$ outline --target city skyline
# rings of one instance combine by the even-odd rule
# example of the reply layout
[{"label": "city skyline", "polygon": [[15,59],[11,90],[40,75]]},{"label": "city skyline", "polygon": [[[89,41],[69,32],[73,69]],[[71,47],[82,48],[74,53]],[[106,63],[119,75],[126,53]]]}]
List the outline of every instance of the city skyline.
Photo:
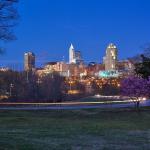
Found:
[{"label": "city skyline", "polygon": [[[81,51],[76,49],[72,43],[71,42],[70,46],[66,52],[68,54],[67,59],[66,61],[63,57],[62,55],[62,59],[58,60],[49,60],[51,59],[46,60],[46,59],[42,61],[40,61],[37,59],[37,55],[32,51],[27,51],[23,53],[23,62],[20,63],[18,60],[13,61],[15,62],[8,61],[8,64],[6,61],[3,65],[3,62],[0,67],[9,68],[13,70],[23,70],[27,67],[24,66],[29,65],[31,63],[30,60],[28,65],[28,63],[27,59],[29,58],[25,57],[29,55],[28,54],[34,55],[34,67],[32,68],[40,68],[44,66],[49,62],[63,62],[69,64],[78,64],[76,65],[82,64],[87,65],[94,62],[94,63],[101,64],[105,64],[104,57],[105,59],[105,52],[107,55],[107,51],[110,46],[112,46],[112,49],[114,45],[118,52],[118,50],[117,46],[113,43],[109,43],[106,47],[104,51],[104,56],[98,61],[93,61],[89,60],[85,61],[84,59],[84,55],[82,58],[82,49]],[[118,53],[117,51],[116,58],[117,59],[118,57]],[[128,60],[126,59],[121,59],[124,60]],[[110,59],[112,58],[107,58]]]},{"label": "city skyline", "polygon": [[[64,59],[64,56],[61,57],[63,58],[58,60],[54,59],[55,60],[47,59],[39,60],[36,53],[33,53],[35,52],[31,50],[23,52],[23,61],[19,61],[16,59],[15,61],[11,61],[11,60],[7,62],[8,61],[4,61],[4,63],[1,63],[0,66],[2,68],[9,68],[13,70],[17,70],[19,71],[24,70],[25,65],[26,63],[25,58],[26,54],[30,54],[30,53],[34,55],[34,64],[35,68],[39,68],[43,67],[49,62],[63,62],[67,64],[80,64],[89,65],[91,63],[101,64],[105,64],[106,62],[105,60],[107,55],[109,55],[111,56],[108,56],[108,60],[110,60],[112,56],[113,58],[115,53],[115,58],[116,60],[120,61],[124,61],[128,60],[128,58],[120,59],[118,53],[119,55],[119,50],[117,45],[113,43],[108,43],[105,47],[104,51],[104,55],[98,60],[100,61],[92,60],[85,60],[84,57],[85,59],[84,53],[82,56],[82,50],[76,50],[79,48],[74,48],[74,44],[73,46],[72,42],[66,51],[65,54],[67,54],[67,59]],[[111,66],[112,61],[109,65],[111,69],[112,64]],[[114,54],[112,54],[112,51],[114,51],[114,50],[118,52],[113,52]],[[110,54],[108,54],[108,51],[110,51]],[[44,54],[43,57],[44,59]],[[114,65],[115,67],[115,64]]]},{"label": "city skyline", "polygon": [[80,150],[99,150],[97,149],[118,150],[146,150],[150,149],[150,45],[150,0],[0,0],[0,112],[1,121],[0,124],[0,150]]},{"label": "city skyline", "polygon": [[6,53],[0,56],[0,60],[1,64],[6,63],[4,62],[11,63],[16,62],[23,63],[23,56],[24,52],[29,51],[33,51],[37,57],[37,61],[54,61],[62,60],[64,57],[67,62],[68,60],[68,48],[72,42],[76,48],[82,51],[85,61],[93,61],[100,62],[105,54],[105,50],[107,45],[112,42],[116,44],[119,50],[119,58],[124,59],[128,57],[131,57],[143,51],[140,47],[150,42],[149,41],[149,28],[150,24],[149,17],[150,12],[148,8],[149,4],[149,1],[145,0],[142,2],[139,0],[133,0],[132,2],[128,0],[124,2],[108,0],[99,2],[98,0],[91,1],[81,2],[79,0],[73,1],[75,0],[68,1],[68,0],[52,2],[45,0],[45,3],[41,3],[41,1],[36,2],[36,4],[32,1],[28,1],[22,0],[19,4],[19,9],[20,17],[19,24],[14,31],[18,39],[18,40],[8,43],[2,44],[6,49]]}]

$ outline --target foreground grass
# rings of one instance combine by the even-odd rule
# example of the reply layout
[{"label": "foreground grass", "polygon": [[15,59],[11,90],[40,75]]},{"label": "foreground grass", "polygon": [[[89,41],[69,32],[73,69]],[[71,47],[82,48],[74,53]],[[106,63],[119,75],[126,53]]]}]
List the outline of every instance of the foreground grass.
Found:
[{"label": "foreground grass", "polygon": [[91,110],[77,110],[69,111],[71,110],[48,111],[0,111],[0,150],[102,150],[100,149],[107,150],[107,149],[114,150],[148,150],[150,147],[150,111],[141,111],[140,113],[129,111],[120,111],[102,112],[97,109]]}]

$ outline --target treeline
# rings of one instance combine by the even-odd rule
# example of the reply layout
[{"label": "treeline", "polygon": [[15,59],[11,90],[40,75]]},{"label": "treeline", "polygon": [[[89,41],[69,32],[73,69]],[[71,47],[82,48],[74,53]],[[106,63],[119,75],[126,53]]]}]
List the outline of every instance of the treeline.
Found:
[{"label": "treeline", "polygon": [[84,86],[78,82],[72,87],[72,89],[76,89],[80,91],[81,91],[81,93],[74,95],[70,95],[67,93],[70,88],[69,84],[63,76],[62,78],[59,74],[55,73],[46,75],[40,78],[35,74],[31,72],[21,72],[13,71],[9,70],[11,71],[0,71],[0,95],[8,95],[6,96],[9,97],[2,101],[20,102],[61,102],[67,100],[72,100],[78,99],[85,95],[86,94]]},{"label": "treeline", "polygon": [[30,72],[19,72],[11,71],[7,71],[5,72],[0,72],[0,94],[3,95],[7,94],[9,98],[12,101],[23,101],[27,102],[27,101],[31,102],[35,100],[37,101],[41,101],[41,100],[45,102],[49,101],[53,102],[61,100],[63,95],[62,88],[63,86],[64,88],[64,78],[56,74],[50,74],[44,77],[40,78],[39,79],[37,75]]}]

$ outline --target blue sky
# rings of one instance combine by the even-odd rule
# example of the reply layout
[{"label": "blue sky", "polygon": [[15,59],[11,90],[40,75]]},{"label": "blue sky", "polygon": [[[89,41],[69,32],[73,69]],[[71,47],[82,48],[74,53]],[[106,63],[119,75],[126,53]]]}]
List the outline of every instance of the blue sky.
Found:
[{"label": "blue sky", "polygon": [[92,61],[101,62],[104,55],[107,45],[112,42],[116,44],[118,48],[119,52],[119,58],[122,59],[133,56],[142,51],[141,47],[150,42],[150,0],[21,0],[18,6],[20,15],[20,19],[19,24],[14,31],[17,37],[17,40],[9,43],[4,43],[3,45],[6,49],[6,53],[0,57],[1,65],[5,62],[8,64],[12,64],[13,61],[17,64],[23,63],[23,56],[24,52],[31,51],[35,53],[37,57],[37,61],[41,64],[46,61],[62,60],[63,56],[68,60],[68,48],[72,42],[75,48],[82,51],[83,58],[87,61]]}]

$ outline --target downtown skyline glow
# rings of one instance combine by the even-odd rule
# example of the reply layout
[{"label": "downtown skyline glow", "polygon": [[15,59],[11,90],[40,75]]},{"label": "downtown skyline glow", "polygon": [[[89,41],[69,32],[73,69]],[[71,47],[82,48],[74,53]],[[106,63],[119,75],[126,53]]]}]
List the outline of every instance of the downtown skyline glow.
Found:
[{"label": "downtown skyline glow", "polygon": [[[68,61],[68,48],[72,42],[76,49],[81,51],[84,59],[87,62],[93,61],[98,62],[102,62],[102,59],[105,54],[105,50],[108,44],[112,42],[116,44],[118,48],[119,54],[119,59],[125,59],[133,56],[137,54],[143,52],[141,47],[150,42],[149,41],[149,37],[150,33],[149,28],[150,24],[149,17],[150,12],[148,7],[150,3],[148,0],[141,1],[137,0],[121,2],[118,0],[106,0],[98,1],[100,0],[95,0],[91,2],[90,0],[85,1],[73,0],[64,0],[63,2],[59,0],[53,1],[45,0],[43,4],[41,0],[34,2],[36,1],[22,0],[19,4],[19,9],[20,17],[19,24],[14,31],[18,39],[15,41],[8,43],[1,43],[6,49],[6,53],[0,56],[0,64],[10,64],[15,63],[23,65],[23,56],[24,52],[31,51],[35,53],[38,61],[46,62],[49,61],[58,61],[62,60],[64,55],[65,61]],[[42,63],[37,64],[41,65]]]}]

